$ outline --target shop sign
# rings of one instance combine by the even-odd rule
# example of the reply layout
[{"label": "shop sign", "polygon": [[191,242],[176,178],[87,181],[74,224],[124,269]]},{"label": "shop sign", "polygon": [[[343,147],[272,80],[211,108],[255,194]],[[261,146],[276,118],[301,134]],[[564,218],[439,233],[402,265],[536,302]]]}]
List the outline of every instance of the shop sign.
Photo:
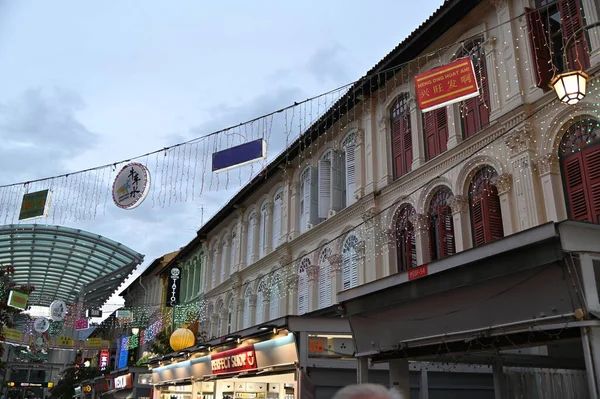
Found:
[{"label": "shop sign", "polygon": [[128,374],[120,376],[114,378],[114,388],[117,389],[124,389],[131,388],[132,386],[132,378],[131,374]]},{"label": "shop sign", "polygon": [[416,267],[408,270],[408,279],[409,281],[423,277],[428,275],[428,266],[426,265],[421,265],[423,266]]},{"label": "shop sign", "polygon": [[101,318],[102,316],[102,310],[97,308],[87,309],[87,317],[90,318]]},{"label": "shop sign", "polygon": [[76,320],[75,325],[75,329],[78,330],[83,330],[88,329],[89,325],[88,319],[84,318],[85,319],[80,319]]},{"label": "shop sign", "polygon": [[177,267],[170,268],[169,279],[169,283],[167,291],[167,306],[172,307],[179,304],[180,282],[181,273],[181,269]]},{"label": "shop sign", "polygon": [[133,209],[140,205],[144,200],[149,192],[150,182],[150,172],[145,166],[139,163],[131,163],[124,166],[117,175],[113,183],[112,192],[114,203],[119,207],[126,210]]},{"label": "shop sign", "polygon": [[465,57],[448,64],[415,76],[415,83],[417,96],[419,107],[422,112],[428,112],[458,102],[474,97],[479,96],[479,90],[472,61],[470,57]]},{"label": "shop sign", "polygon": [[24,194],[19,215],[19,220],[25,220],[48,216],[51,193],[48,189],[36,192]]},{"label": "shop sign", "polygon": [[109,357],[110,355],[108,350],[103,350],[100,352],[99,361],[99,367],[100,371],[104,371],[107,369],[109,362]]},{"label": "shop sign", "polygon": [[254,345],[249,345],[211,355],[211,369],[213,374],[220,374],[256,369],[257,365]]},{"label": "shop sign", "polygon": [[95,337],[93,338],[88,338],[87,341],[87,346],[90,347],[101,347],[102,345],[102,338]]},{"label": "shop sign", "polygon": [[20,341],[19,342],[23,340],[23,333],[20,331],[15,329],[5,328],[3,332],[4,332],[5,337],[7,340],[18,341]]},{"label": "shop sign", "polygon": [[84,393],[88,393],[92,392],[92,387],[91,385],[87,385],[82,387],[82,390]]}]

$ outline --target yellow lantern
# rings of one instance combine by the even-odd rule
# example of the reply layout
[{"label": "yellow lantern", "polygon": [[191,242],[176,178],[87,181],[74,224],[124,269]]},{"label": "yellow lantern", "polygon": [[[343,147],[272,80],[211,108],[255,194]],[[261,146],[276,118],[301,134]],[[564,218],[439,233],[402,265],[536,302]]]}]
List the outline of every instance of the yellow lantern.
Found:
[{"label": "yellow lantern", "polygon": [[179,351],[190,347],[194,345],[195,341],[194,333],[190,330],[186,328],[177,328],[172,334],[170,338],[170,345],[174,351]]}]

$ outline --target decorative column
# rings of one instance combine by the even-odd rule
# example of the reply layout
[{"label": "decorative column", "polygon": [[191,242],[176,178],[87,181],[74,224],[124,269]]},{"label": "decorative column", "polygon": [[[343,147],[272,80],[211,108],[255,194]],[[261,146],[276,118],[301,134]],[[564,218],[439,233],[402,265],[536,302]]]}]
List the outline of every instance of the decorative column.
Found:
[{"label": "decorative column", "polygon": [[373,266],[366,270],[366,277],[367,281],[373,281],[379,278],[387,276],[383,268],[382,262],[377,262],[377,246],[379,243],[377,231],[379,230],[376,226],[377,209],[373,206],[364,212],[362,216],[364,224],[364,236],[363,238],[365,242],[365,264]]},{"label": "decorative column", "polygon": [[339,254],[333,254],[328,257],[331,269],[332,289],[332,304],[338,303],[337,298],[337,293],[343,291],[342,278],[342,256]]},{"label": "decorative column", "polygon": [[278,244],[278,247],[284,244],[288,241],[288,235],[291,233],[292,219],[295,214],[295,209],[291,202],[293,179],[293,169],[287,167],[284,171],[284,175],[283,198],[281,216],[281,232]]},{"label": "decorative column", "polygon": [[308,268],[307,272],[308,284],[308,294],[307,309],[306,313],[313,311],[318,309],[318,299],[319,265],[311,264]]},{"label": "decorative column", "polygon": [[567,219],[566,206],[563,191],[563,187],[560,172],[558,156],[554,153],[548,153],[535,159],[535,166],[539,175],[541,183],[541,188],[543,195],[546,221],[558,222]]},{"label": "decorative column", "polygon": [[534,141],[535,133],[533,128],[529,123],[525,123],[525,125],[521,127],[514,133],[507,137],[505,141],[507,146],[511,151],[511,161],[514,179],[512,179],[516,211],[516,224],[513,232],[520,231],[537,226],[545,222],[545,215],[543,211],[541,188],[538,180],[534,173],[534,154],[535,146]]},{"label": "decorative column", "polygon": [[[297,278],[296,281],[294,291],[290,291],[290,286],[288,283],[287,279],[290,275],[291,267],[291,256],[287,252],[288,246],[278,248],[278,252],[283,253],[277,258],[279,274],[279,297],[274,298],[270,298],[271,301],[275,300],[279,301],[280,314],[283,308],[284,315],[291,314],[296,314],[294,313],[289,313],[289,301],[293,301],[297,296]],[[293,306],[297,306],[296,302]]]},{"label": "decorative column", "polygon": [[471,224],[469,210],[469,200],[467,196],[458,195],[449,198],[447,202],[452,209],[454,233],[455,235],[455,247],[457,253],[469,249],[473,247],[472,243]]},{"label": "decorative column", "polygon": [[[288,210],[289,230],[289,235],[288,240],[291,241],[298,237],[300,235],[299,222],[299,213],[300,201],[302,193],[300,193],[300,183],[296,181],[296,182],[291,183],[291,193],[290,206]],[[289,193],[290,188],[287,188]]]},{"label": "decorative column", "polygon": [[296,315],[298,307],[298,274],[290,274],[288,273],[285,278],[285,285],[287,292],[286,296],[287,300],[286,308],[287,314]]},{"label": "decorative column", "polygon": [[[256,313],[257,300],[257,296],[256,294],[252,294],[248,299],[249,301],[249,305],[248,309],[249,315],[249,323],[248,327],[254,326],[256,321],[255,319]],[[238,325],[238,330],[240,330],[244,328],[246,328],[243,323],[243,320],[242,323]],[[261,306],[264,306],[264,302],[263,305]],[[245,302],[245,297],[244,300]],[[264,308],[263,311],[264,313]]]},{"label": "decorative column", "polygon": [[222,277],[219,282],[222,283],[228,278],[231,273],[231,267],[229,259],[229,253],[230,237],[226,236],[223,240],[223,244],[221,247],[221,256],[225,260],[221,263],[224,267],[224,271],[220,271],[220,276]]},{"label": "decorative column", "polygon": [[461,127],[461,116],[460,111],[459,104],[455,104],[447,106],[447,120],[448,134],[447,149],[449,150],[457,146],[463,139]]},{"label": "decorative column", "polygon": [[248,221],[246,220],[240,219],[240,239],[239,250],[240,248],[239,257],[239,261],[238,272],[241,271],[248,265],[246,257],[247,257],[248,232]]},{"label": "decorative column", "polygon": [[217,337],[217,335],[219,315],[218,311],[215,311],[210,317],[210,321],[209,334],[209,338],[213,337]]},{"label": "decorative column", "polygon": [[243,328],[243,322],[246,298],[243,296],[233,300],[236,305],[236,310],[235,317],[233,317],[231,331],[232,332],[240,330]]},{"label": "decorative column", "polygon": [[248,229],[248,234],[252,234],[254,238],[252,243],[253,245],[252,255],[251,259],[246,259],[247,266],[249,266],[256,262],[259,258],[259,247],[260,241],[259,237],[260,217],[260,209],[257,209],[254,215],[254,223],[252,226],[249,222]]},{"label": "decorative column", "polygon": [[[364,142],[364,130],[358,129],[355,134],[355,188],[354,197],[357,201],[362,198],[364,194],[365,180],[365,171]],[[389,175],[389,172],[386,171],[385,175]],[[380,138],[380,141],[385,141]],[[383,158],[387,159],[387,156]],[[384,176],[383,178],[388,178]]]},{"label": "decorative column", "polygon": [[425,214],[414,214],[408,218],[413,225],[415,237],[415,241],[417,260],[417,265],[422,265],[430,261],[429,230],[429,217]]},{"label": "decorative column", "polygon": [[513,180],[512,175],[505,173],[496,177],[492,183],[496,186],[500,202],[503,226],[504,236],[510,235],[514,233],[513,212],[511,202],[511,189]]},{"label": "decorative column", "polygon": [[422,119],[422,114],[416,105],[415,94],[411,92],[411,96],[409,100],[409,105],[411,121],[412,147],[413,147],[412,152],[413,156],[412,165],[410,171],[415,170],[425,162],[423,126]]},{"label": "decorative column", "polygon": [[[485,54],[487,89],[489,94],[490,104],[488,104],[490,113],[490,119],[495,119],[501,109],[500,102],[500,84],[498,80],[498,72],[496,62],[496,38],[491,36],[487,38],[483,48]],[[518,83],[513,85],[518,87]]]},{"label": "decorative column", "polygon": [[272,252],[273,248],[272,249],[273,223],[273,205],[272,201],[265,204],[266,208],[265,223],[266,224],[265,229],[266,236],[265,241],[265,247],[264,254],[265,256]]}]

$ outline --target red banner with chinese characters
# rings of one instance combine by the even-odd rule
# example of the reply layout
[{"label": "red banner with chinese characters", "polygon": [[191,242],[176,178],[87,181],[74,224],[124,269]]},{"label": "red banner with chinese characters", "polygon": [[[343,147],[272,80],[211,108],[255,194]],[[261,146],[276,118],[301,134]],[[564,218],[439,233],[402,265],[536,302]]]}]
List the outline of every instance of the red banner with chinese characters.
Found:
[{"label": "red banner with chinese characters", "polygon": [[450,104],[468,99],[479,95],[479,89],[471,57],[459,59],[449,64],[415,76],[415,82],[418,104],[422,112],[426,112],[446,106]]},{"label": "red banner with chinese characters", "polygon": [[213,374],[220,374],[236,372],[255,369],[258,367],[256,360],[254,345],[249,345],[211,355],[211,368]]}]

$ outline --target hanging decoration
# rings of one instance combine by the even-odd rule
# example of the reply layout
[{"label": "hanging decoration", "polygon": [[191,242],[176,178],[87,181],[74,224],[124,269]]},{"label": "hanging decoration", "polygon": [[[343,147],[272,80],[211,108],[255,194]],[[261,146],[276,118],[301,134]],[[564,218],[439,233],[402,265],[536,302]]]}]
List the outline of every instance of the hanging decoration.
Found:
[{"label": "hanging decoration", "polygon": [[252,141],[214,153],[212,157],[212,171],[221,172],[248,164],[256,161],[260,159],[266,159],[267,153],[267,143],[264,139]]},{"label": "hanging decoration", "polygon": [[48,189],[31,193],[27,193],[23,195],[19,216],[19,220],[29,220],[39,218],[44,218],[48,216],[51,193]]},{"label": "hanging decoration", "polygon": [[49,320],[44,317],[39,317],[34,320],[34,321],[33,325],[34,331],[41,334],[42,333],[44,333],[49,330],[50,324]]},{"label": "hanging decoration", "polygon": [[58,322],[63,321],[66,315],[67,311],[67,307],[64,301],[60,300],[56,300],[51,303],[49,308],[50,310],[50,316],[53,321],[57,321]]},{"label": "hanging decoration", "polygon": [[114,203],[120,208],[129,210],[138,207],[144,200],[148,194],[150,187],[150,173],[146,166],[139,163],[131,163],[124,166],[117,175],[112,186],[112,195]]},{"label": "hanging decoration", "polygon": [[170,338],[170,344],[171,348],[175,351],[179,351],[190,347],[194,345],[195,341],[194,335],[192,331],[186,328],[179,328],[174,331]]}]

